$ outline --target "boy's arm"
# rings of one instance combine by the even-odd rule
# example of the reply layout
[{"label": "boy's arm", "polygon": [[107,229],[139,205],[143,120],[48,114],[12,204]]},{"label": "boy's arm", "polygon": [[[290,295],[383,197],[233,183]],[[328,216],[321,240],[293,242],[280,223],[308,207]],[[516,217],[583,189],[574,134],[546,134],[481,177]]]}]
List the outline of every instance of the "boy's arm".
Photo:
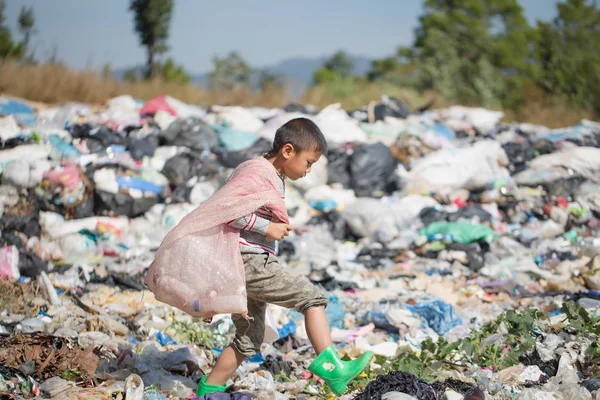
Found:
[{"label": "boy's arm", "polygon": [[262,235],[266,236],[270,221],[266,219],[256,215],[255,213],[248,214],[250,215],[240,217],[227,223],[230,226],[242,230],[249,231],[262,234]]}]

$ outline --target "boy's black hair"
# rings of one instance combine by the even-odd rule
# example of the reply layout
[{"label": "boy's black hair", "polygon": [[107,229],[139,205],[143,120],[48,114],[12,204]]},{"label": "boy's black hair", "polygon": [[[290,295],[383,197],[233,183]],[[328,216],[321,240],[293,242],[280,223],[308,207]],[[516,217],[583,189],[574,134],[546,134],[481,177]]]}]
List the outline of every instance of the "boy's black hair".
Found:
[{"label": "boy's black hair", "polygon": [[314,150],[322,154],[326,154],[328,148],[326,139],[321,131],[315,123],[309,119],[305,118],[296,118],[289,121],[283,125],[276,131],[275,138],[272,145],[272,149],[266,154],[266,157],[273,157],[282,149],[285,144],[289,144],[293,145],[295,150],[299,152],[307,150]]}]

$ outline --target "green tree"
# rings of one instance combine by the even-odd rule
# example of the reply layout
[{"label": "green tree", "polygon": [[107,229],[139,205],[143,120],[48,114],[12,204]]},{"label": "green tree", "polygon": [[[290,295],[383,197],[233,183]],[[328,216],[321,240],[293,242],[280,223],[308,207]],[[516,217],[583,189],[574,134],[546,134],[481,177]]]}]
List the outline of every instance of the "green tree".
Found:
[{"label": "green tree", "polygon": [[35,19],[32,7],[22,7],[18,18],[18,22],[19,30],[23,35],[23,40],[22,44],[23,52],[23,56],[32,58],[32,55],[28,56],[25,54],[29,51],[30,39],[34,32]]},{"label": "green tree", "polygon": [[187,73],[183,67],[179,65],[176,65],[173,59],[170,58],[160,65],[160,75],[163,80],[167,82],[171,82],[185,84],[189,83],[191,81],[191,77]]},{"label": "green tree", "polygon": [[371,81],[379,80],[389,75],[395,71],[401,66],[397,58],[392,56],[377,60],[372,60],[371,71],[367,74],[367,78]]},{"label": "green tree", "polygon": [[241,56],[238,52],[233,51],[224,57],[213,56],[213,63],[214,69],[210,74],[210,85],[212,89],[221,90],[230,90],[249,86],[251,77],[253,72],[252,69]]},{"label": "green tree", "polygon": [[538,23],[539,32],[536,58],[540,66],[541,71],[538,81],[540,86],[550,95],[558,95],[568,98],[570,103],[576,106],[593,110],[600,116],[600,11],[595,1],[577,0],[570,0],[558,4],[558,15],[552,23]]},{"label": "green tree", "polygon": [[322,67],[313,73],[313,80],[314,84],[320,84],[342,80],[352,77],[353,63],[352,61],[346,52],[340,50],[327,60]]},{"label": "green tree", "polygon": [[353,68],[353,63],[347,53],[341,50],[333,55],[324,65],[324,67],[342,76],[351,76]]},{"label": "green tree", "polygon": [[146,46],[147,50],[147,67],[146,78],[154,78],[157,74],[157,68],[156,55],[165,53],[168,49],[167,41],[169,34],[169,30],[173,8],[174,0],[131,0],[129,10],[134,13],[135,31],[138,33],[141,45]]},{"label": "green tree", "polygon": [[0,0],[0,57],[4,58],[11,57],[19,57],[22,52],[22,45],[18,44],[14,42],[10,31],[5,24],[5,0]]},{"label": "green tree", "polygon": [[487,106],[498,104],[508,98],[508,87],[518,88],[526,78],[535,74],[534,66],[531,62],[535,32],[529,25],[517,0],[426,0],[424,13],[415,32],[415,41],[412,49],[400,49],[401,54],[418,67],[416,86],[421,89],[435,89],[446,97],[469,103],[479,103]]}]

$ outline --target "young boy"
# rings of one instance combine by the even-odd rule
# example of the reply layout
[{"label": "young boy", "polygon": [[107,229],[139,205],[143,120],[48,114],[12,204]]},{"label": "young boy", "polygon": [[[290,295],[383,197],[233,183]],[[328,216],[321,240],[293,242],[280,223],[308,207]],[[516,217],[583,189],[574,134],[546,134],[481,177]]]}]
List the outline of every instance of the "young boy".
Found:
[{"label": "young boy", "polygon": [[[333,344],[325,311],[328,302],[319,289],[305,277],[296,275],[282,267],[275,256],[277,242],[287,236],[292,229],[289,225],[276,221],[269,208],[263,207],[251,214],[229,222],[230,226],[240,229],[240,249],[245,268],[248,313],[247,318],[239,315],[232,316],[236,329],[236,334],[232,344],[222,352],[210,374],[202,378],[197,391],[198,396],[214,392],[225,392],[225,384],[243,361],[259,352],[265,333],[265,315],[267,303],[295,309],[304,314],[307,335],[318,357],[309,365],[309,371],[322,378],[338,396],[344,393],[349,382],[362,372],[374,355],[368,351],[358,359],[350,361],[341,361]],[[309,173],[312,167],[327,150],[327,143],[322,133],[315,123],[305,118],[297,118],[286,123],[277,130],[271,151],[264,156],[271,163],[281,178],[280,188],[282,199],[285,194],[285,177],[295,181]]]}]

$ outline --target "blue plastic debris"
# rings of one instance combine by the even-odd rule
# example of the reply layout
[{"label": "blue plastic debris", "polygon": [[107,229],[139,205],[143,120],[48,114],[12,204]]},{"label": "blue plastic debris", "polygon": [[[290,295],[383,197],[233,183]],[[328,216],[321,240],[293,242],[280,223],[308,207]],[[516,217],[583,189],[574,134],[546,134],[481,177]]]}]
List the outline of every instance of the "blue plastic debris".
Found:
[{"label": "blue plastic debris", "polygon": [[296,334],[297,328],[295,321],[292,320],[280,328],[278,328],[278,334],[280,338],[286,337],[290,334]]},{"label": "blue plastic debris", "polygon": [[17,122],[30,126],[35,125],[36,120],[32,110],[30,106],[22,102],[10,99],[4,97],[0,97],[0,115],[12,115]]},{"label": "blue plastic debris", "polygon": [[454,131],[447,125],[442,123],[436,123],[433,128],[433,131],[436,137],[441,139],[445,139],[449,141],[451,141],[456,139],[456,135]]},{"label": "blue plastic debris", "polygon": [[52,158],[59,159],[61,158],[72,159],[80,157],[81,155],[80,151],[73,146],[69,143],[63,140],[57,135],[49,135],[48,139],[53,148],[51,152]]},{"label": "blue plastic debris", "polygon": [[328,305],[325,311],[331,328],[343,329],[344,324],[343,319],[346,314],[346,311],[343,304],[339,302],[338,296],[328,293],[324,293],[328,300]]},{"label": "blue plastic debris", "polygon": [[424,320],[424,326],[431,328],[441,335],[451,330],[452,328],[461,324],[462,320],[455,315],[455,311],[453,306],[444,302],[441,299],[412,305],[406,305],[404,306],[414,314],[421,316]]},{"label": "blue plastic debris", "polygon": [[263,363],[264,361],[264,359],[261,353],[258,353],[252,357],[248,358],[248,362],[255,363]]},{"label": "blue plastic debris", "polygon": [[386,312],[379,311],[377,312],[369,311],[362,316],[361,320],[363,324],[373,323],[376,328],[385,330],[389,333],[398,333],[399,329],[395,326],[391,325],[386,315]]},{"label": "blue plastic debris", "polygon": [[221,144],[227,151],[236,152],[246,149],[254,144],[258,138],[254,133],[239,131],[230,127],[227,125],[212,125],[213,129],[217,132]]},{"label": "blue plastic debris", "polygon": [[165,346],[169,344],[177,344],[177,342],[172,338],[168,336],[161,332],[158,332],[155,336],[158,341],[161,345],[161,346]]},{"label": "blue plastic debris", "polygon": [[334,200],[321,200],[323,201],[319,201],[309,202],[309,205],[313,208],[320,211],[324,212],[328,212],[336,209],[338,206],[337,202]]},{"label": "blue plastic debris", "polygon": [[117,179],[117,183],[120,189],[135,189],[140,190],[144,192],[150,192],[157,195],[163,190],[163,186],[154,184],[152,183],[137,177],[127,176],[118,176]]}]

